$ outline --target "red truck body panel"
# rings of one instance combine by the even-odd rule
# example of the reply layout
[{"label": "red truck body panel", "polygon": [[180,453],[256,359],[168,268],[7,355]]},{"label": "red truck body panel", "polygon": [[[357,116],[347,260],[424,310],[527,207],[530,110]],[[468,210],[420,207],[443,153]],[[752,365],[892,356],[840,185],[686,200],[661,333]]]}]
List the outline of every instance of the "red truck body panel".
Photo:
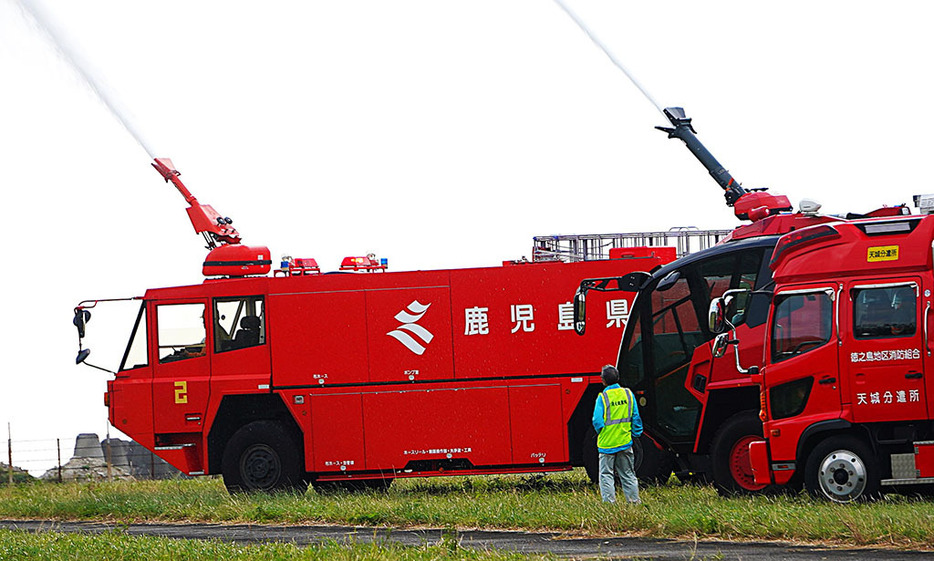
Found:
[{"label": "red truck body panel", "polygon": [[[188,475],[220,471],[208,446],[224,446],[218,425],[224,400],[233,397],[270,396],[281,402],[301,434],[305,470],[319,480],[353,477],[432,475],[451,469],[472,473],[563,470],[570,467],[569,422],[589,386],[598,385],[600,368],[614,359],[633,294],[595,295],[587,316],[594,327],[589,337],[578,338],[573,331],[571,299],[581,280],[651,269],[665,261],[657,253],[653,256],[573,263],[548,262],[475,269],[381,273],[345,273],[207,280],[201,285],[148,290],[144,298],[148,345],[148,364],[122,370],[108,386],[111,423]],[[262,305],[264,340],[250,347],[236,348],[220,325],[232,320],[217,310],[218,301],[249,297]],[[190,314],[203,313],[203,331],[195,336],[202,341],[171,354],[160,318],[173,306]]]}]

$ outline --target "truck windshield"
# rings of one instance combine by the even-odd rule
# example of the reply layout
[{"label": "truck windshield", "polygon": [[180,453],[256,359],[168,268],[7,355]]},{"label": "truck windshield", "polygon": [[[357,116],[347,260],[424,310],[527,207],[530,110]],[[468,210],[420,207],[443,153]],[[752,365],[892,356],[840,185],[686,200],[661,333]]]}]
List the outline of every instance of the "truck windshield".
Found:
[{"label": "truck windshield", "polygon": [[143,303],[138,314],[136,322],[119,370],[122,371],[143,367],[148,365],[148,341],[145,303]]},{"label": "truck windshield", "polygon": [[[765,249],[760,247],[744,249],[717,255],[689,264],[678,270],[678,281],[663,284],[663,290],[658,290],[658,279],[641,291],[636,299],[630,320],[627,324],[618,364],[622,384],[641,392],[647,397],[643,417],[655,434],[665,437],[672,443],[693,443],[701,403],[688,391],[685,383],[694,349],[713,338],[704,321],[710,300],[731,288],[756,289],[763,268]],[[745,299],[736,299],[727,315],[736,326],[745,322]]]}]

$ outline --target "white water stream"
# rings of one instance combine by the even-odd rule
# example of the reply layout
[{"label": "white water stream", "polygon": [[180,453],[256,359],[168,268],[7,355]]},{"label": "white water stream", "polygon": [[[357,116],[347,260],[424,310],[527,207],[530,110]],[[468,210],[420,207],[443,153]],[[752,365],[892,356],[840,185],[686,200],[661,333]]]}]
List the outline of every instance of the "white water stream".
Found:
[{"label": "white water stream", "polygon": [[54,25],[54,20],[44,13],[39,3],[32,0],[18,0],[24,12],[24,17],[31,17],[40,32],[54,47],[59,56],[72,67],[81,80],[121,124],[125,129],[147,153],[151,159],[155,158],[153,151],[131,119],[128,111],[121,109],[102,78],[92,72],[92,66],[81,58],[77,49],[67,42],[66,35],[58,30]]},{"label": "white water stream", "polygon": [[636,87],[653,105],[658,111],[664,115],[663,109],[650,93],[646,89],[622,63],[596,35],[592,30],[588,28],[581,18],[574,12],[561,0],[554,0],[567,14],[588,36],[595,45],[602,50],[615,66],[621,70]]}]

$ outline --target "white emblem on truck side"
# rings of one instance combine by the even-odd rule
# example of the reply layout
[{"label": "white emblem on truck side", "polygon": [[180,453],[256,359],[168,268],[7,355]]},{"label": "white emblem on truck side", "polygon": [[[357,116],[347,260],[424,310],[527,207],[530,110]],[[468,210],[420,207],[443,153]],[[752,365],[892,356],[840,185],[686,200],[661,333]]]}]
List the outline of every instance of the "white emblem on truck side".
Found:
[{"label": "white emblem on truck side", "polygon": [[[433,338],[433,334],[423,327],[417,324],[427,311],[431,304],[423,305],[416,300],[409,304],[406,309],[396,314],[395,319],[402,324],[396,330],[386,333],[400,342],[409,350],[418,355],[422,355]],[[420,343],[411,335],[415,335],[423,343]]]}]

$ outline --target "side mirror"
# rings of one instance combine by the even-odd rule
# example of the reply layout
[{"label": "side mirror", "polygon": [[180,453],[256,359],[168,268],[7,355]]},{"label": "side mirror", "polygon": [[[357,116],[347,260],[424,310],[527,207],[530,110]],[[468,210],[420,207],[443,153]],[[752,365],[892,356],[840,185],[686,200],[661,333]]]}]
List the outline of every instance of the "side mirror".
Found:
[{"label": "side mirror", "polygon": [[80,349],[75,361],[76,365],[84,362],[90,353],[90,349],[85,348],[85,349]]},{"label": "side mirror", "polygon": [[84,338],[86,331],[86,324],[90,319],[91,315],[90,311],[80,307],[75,309],[75,314],[73,320],[73,324],[77,327],[79,338]]},{"label": "side mirror", "polygon": [[722,298],[715,298],[710,302],[708,318],[708,324],[709,328],[712,333],[722,333],[725,328],[725,306]]},{"label": "side mirror", "polygon": [[727,348],[730,342],[729,338],[729,334],[725,333],[721,333],[714,339],[713,358],[720,358],[724,356]]},{"label": "side mirror", "polygon": [[579,287],[575,294],[573,302],[574,329],[576,334],[580,336],[584,335],[586,326],[586,289]]}]

